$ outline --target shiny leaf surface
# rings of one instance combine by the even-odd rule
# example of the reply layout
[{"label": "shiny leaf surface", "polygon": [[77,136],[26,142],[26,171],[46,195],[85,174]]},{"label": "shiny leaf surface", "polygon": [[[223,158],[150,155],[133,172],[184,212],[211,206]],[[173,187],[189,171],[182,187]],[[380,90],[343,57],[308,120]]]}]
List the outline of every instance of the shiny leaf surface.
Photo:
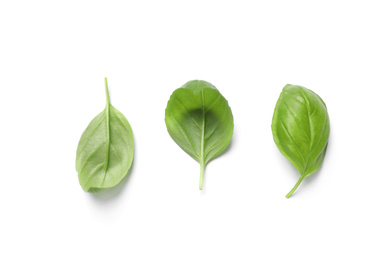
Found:
[{"label": "shiny leaf surface", "polygon": [[165,120],[168,132],[174,141],[188,154],[200,163],[200,179],[199,188],[202,189],[203,183],[204,169],[207,163],[222,153],[228,145],[232,137],[233,131],[233,116],[227,101],[213,85],[205,81],[195,80],[187,83],[180,88],[174,91],[169,100],[167,106],[165,113]]},{"label": "shiny leaf surface", "polygon": [[319,169],[324,159],[327,147],[330,130],[329,118],[326,105],[322,99],[314,92],[306,88],[295,85],[286,85],[283,90],[276,105],[272,122],[272,131],[274,140],[281,153],[297,168],[301,175],[295,187],[285,196],[289,198],[299,185],[302,180]]}]

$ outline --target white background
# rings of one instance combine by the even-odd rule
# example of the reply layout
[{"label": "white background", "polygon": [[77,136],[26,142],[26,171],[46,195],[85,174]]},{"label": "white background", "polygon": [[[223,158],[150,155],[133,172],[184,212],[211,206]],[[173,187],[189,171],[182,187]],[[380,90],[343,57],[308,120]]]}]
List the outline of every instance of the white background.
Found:
[{"label": "white background", "polygon": [[[204,259],[390,259],[390,226],[389,122],[390,22],[388,1],[169,1],[5,1],[0,2],[0,162],[0,259]],[[179,148],[169,136],[164,121],[164,111],[171,92],[193,78],[213,83],[228,100],[233,112],[235,124],[234,134],[229,151],[207,165],[203,192],[198,190],[199,164]],[[321,169],[305,180],[289,200],[284,197],[297,181],[299,174],[275,146],[270,128],[274,106],[283,87],[287,83],[305,86],[320,95],[327,104],[331,122],[331,134],[327,154]],[[76,149],[81,134],[88,124],[105,106],[104,77],[108,77],[111,103],[126,116],[133,128],[135,140],[135,158],[131,174],[116,188],[100,195],[85,193],[80,187],[75,166]]]}]

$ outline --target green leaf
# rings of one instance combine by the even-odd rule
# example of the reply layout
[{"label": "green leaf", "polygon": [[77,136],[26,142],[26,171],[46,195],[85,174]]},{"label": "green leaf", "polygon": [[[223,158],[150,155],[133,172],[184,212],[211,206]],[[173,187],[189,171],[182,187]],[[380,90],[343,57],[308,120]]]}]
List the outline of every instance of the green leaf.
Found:
[{"label": "green leaf", "polygon": [[84,191],[93,192],[101,192],[118,184],[127,174],[132,164],[134,152],[134,143],[132,130],[130,124],[121,112],[120,112],[111,105],[108,90],[107,78],[105,78],[106,96],[106,108],[92,120],[82,135],[78,145],[76,159],[76,171],[77,169],[80,184]]},{"label": "green leaf", "polygon": [[301,175],[298,181],[291,191],[286,196],[287,198],[291,196],[300,184],[302,180],[319,169],[324,159],[327,147],[330,130],[329,118],[326,106],[324,102],[317,94],[310,90],[300,86],[294,85],[286,85],[283,90],[276,105],[272,122],[272,131],[274,140],[281,153],[297,168]]},{"label": "green leaf", "polygon": [[169,133],[172,138],[183,150],[200,163],[200,178],[199,189],[202,189],[203,183],[204,169],[207,163],[222,153],[228,145],[232,137],[233,131],[233,116],[227,101],[213,85],[205,81],[194,80],[187,83],[174,91],[169,100],[165,112],[165,122]]}]

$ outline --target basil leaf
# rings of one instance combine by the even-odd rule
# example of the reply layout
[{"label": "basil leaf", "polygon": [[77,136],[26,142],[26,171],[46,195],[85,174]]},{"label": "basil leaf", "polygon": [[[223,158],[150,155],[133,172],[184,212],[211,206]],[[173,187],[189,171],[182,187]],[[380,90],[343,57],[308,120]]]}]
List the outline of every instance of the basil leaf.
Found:
[{"label": "basil leaf", "polygon": [[187,83],[174,91],[169,100],[165,112],[165,122],[169,133],[173,140],[188,154],[200,163],[200,179],[199,188],[201,191],[203,184],[204,168],[208,162],[222,153],[228,145],[232,137],[233,131],[233,116],[227,101],[213,85],[205,81],[194,80]]},{"label": "basil leaf", "polygon": [[92,120],[82,135],[78,145],[76,159],[76,167],[80,184],[84,191],[93,192],[101,192],[118,184],[127,174],[132,164],[134,151],[134,143],[132,130],[129,123],[122,113],[113,107],[110,103],[107,80],[105,77],[106,101],[106,108]]},{"label": "basil leaf", "polygon": [[324,159],[327,147],[330,130],[329,118],[326,106],[324,102],[317,94],[310,90],[300,86],[294,85],[286,85],[283,90],[276,105],[272,122],[272,131],[274,140],[281,153],[297,168],[301,175],[298,181],[291,191],[286,196],[287,198],[292,195],[304,178],[318,170]]}]

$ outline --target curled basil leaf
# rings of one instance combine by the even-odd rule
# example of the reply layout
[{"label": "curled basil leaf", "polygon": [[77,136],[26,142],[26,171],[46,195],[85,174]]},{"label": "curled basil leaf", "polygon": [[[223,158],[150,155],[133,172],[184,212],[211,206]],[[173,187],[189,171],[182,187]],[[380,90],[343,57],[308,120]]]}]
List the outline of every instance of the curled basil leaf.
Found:
[{"label": "curled basil leaf", "polygon": [[326,105],[322,99],[314,92],[306,88],[295,85],[286,85],[283,90],[276,105],[272,122],[272,131],[274,140],[281,153],[297,168],[301,175],[298,181],[291,191],[286,196],[287,198],[291,196],[300,184],[302,180],[319,169],[324,159],[327,147],[330,130],[329,118]]},{"label": "curled basil leaf", "polygon": [[222,153],[228,145],[232,137],[233,131],[233,116],[227,100],[221,94],[213,85],[205,81],[198,80],[194,80],[187,83],[174,91],[169,100],[165,112],[165,122],[169,133],[173,140],[188,154],[200,163],[200,178],[199,189],[202,189],[203,183],[204,170],[207,163]]},{"label": "curled basil leaf", "polygon": [[125,116],[111,105],[108,90],[107,78],[105,78],[106,98],[106,106],[104,110],[93,119],[83,133],[78,144],[76,159],[76,167],[80,184],[84,191],[93,192],[101,192],[118,184],[127,174],[132,164],[134,151],[134,143],[132,130],[130,125]]}]

